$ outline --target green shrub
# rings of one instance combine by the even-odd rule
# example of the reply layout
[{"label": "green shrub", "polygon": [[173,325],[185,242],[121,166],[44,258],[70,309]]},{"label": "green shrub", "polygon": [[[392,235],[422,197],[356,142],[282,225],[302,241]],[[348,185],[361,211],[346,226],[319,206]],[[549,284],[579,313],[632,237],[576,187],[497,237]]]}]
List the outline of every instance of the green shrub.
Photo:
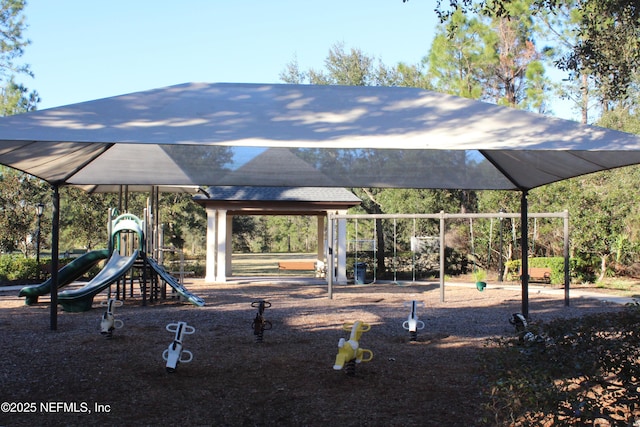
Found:
[{"label": "green shrub", "polygon": [[[50,259],[41,259],[39,267],[34,258],[25,258],[24,256],[16,254],[5,254],[0,256],[0,281],[32,282],[47,279],[50,275]],[[89,272],[85,274],[84,278],[93,278],[101,270],[102,266],[95,266]],[[58,269],[60,269],[74,259],[72,258],[60,258]]]},{"label": "green shrub", "polygon": [[35,259],[31,258],[25,258],[24,256],[20,255],[9,254],[0,256],[0,280],[6,281],[33,280],[38,279],[39,273],[39,269]]},{"label": "green shrub", "polygon": [[600,425],[630,426],[637,419],[640,402],[640,367],[637,362],[640,356],[640,306],[633,304],[621,311],[589,315],[572,319],[559,319],[535,325],[530,330],[538,336],[531,340],[524,340],[517,337],[495,339],[483,357],[486,392],[488,398],[486,419],[492,419],[490,425],[529,426],[552,425],[576,426],[599,425],[592,422],[597,419],[607,420]]}]

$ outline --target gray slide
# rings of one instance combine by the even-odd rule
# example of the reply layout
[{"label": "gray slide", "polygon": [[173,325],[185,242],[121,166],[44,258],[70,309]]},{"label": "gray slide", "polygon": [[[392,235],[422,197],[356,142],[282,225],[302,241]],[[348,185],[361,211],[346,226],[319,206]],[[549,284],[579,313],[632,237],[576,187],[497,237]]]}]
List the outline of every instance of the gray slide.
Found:
[{"label": "gray slide", "polygon": [[116,251],[114,251],[103,269],[89,282],[81,288],[74,290],[63,291],[58,294],[58,302],[66,312],[79,312],[91,310],[94,296],[122,277],[133,265],[138,255],[138,249],[130,256],[122,256]]},{"label": "gray slide", "polygon": [[205,301],[200,297],[196,296],[185,288],[184,285],[180,284],[178,280],[166,271],[162,266],[157,263],[154,259],[147,257],[147,261],[156,273],[170,286],[180,295],[185,299],[197,306],[201,307],[205,305]]}]

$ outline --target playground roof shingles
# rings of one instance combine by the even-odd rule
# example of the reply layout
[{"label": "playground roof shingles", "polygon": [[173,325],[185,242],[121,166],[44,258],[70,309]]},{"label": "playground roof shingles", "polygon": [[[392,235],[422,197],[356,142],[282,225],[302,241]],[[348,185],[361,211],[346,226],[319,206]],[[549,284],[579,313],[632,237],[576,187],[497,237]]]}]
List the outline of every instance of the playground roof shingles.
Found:
[{"label": "playground roof shingles", "polygon": [[208,187],[206,190],[208,196],[197,195],[196,197],[201,200],[207,199],[225,201],[253,201],[276,202],[342,202],[359,204],[361,200],[351,192],[342,188],[318,187],[262,187],[240,186],[223,186],[221,187]]}]

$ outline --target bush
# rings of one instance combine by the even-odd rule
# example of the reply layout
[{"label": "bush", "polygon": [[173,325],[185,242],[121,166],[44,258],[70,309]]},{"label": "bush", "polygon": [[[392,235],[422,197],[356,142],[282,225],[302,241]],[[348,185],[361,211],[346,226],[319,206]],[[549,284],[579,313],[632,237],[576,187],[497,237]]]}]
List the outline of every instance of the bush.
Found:
[{"label": "bush", "polygon": [[504,338],[495,340],[491,351],[484,357],[487,392],[491,402],[487,404],[487,419],[493,419],[492,425],[527,426],[552,425],[605,425],[628,426],[640,417],[640,366],[637,362],[640,356],[640,307],[634,304],[619,312],[597,314],[574,319],[558,319],[546,324],[535,325],[531,330],[536,334],[534,339]]},{"label": "bush", "polygon": [[40,270],[35,259],[29,258],[19,255],[10,254],[0,256],[0,281],[29,281],[38,279]]},{"label": "bush", "polygon": [[[24,256],[15,254],[5,254],[0,256],[0,281],[22,282],[27,283],[42,280],[47,278],[51,275],[50,268],[51,259],[47,259],[41,260],[39,266],[34,258],[25,258]],[[94,277],[101,270],[102,266],[95,266],[82,277],[90,279]],[[71,262],[74,258],[60,258],[58,269]]]}]

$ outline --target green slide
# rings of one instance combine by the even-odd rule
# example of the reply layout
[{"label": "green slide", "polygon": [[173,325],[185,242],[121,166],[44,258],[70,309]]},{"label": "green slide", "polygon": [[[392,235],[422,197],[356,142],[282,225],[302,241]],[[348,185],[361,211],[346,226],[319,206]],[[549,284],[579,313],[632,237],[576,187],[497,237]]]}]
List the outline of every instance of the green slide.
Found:
[{"label": "green slide", "polygon": [[115,250],[104,268],[89,282],[81,288],[74,290],[63,291],[58,294],[58,302],[66,312],[78,312],[87,311],[91,309],[93,301],[93,297],[123,276],[133,265],[138,255],[138,249],[130,256],[122,256]]},{"label": "green slide", "polygon": [[153,259],[148,256],[146,259],[148,263],[159,276],[170,286],[179,294],[185,299],[191,303],[197,306],[201,307],[205,305],[205,301],[200,297],[194,294],[189,291],[174,277],[169,273],[160,265]]},{"label": "green slide", "polygon": [[[102,249],[89,252],[77,258],[59,270],[58,275],[58,289],[76,280],[82,276],[98,263],[102,260],[109,258],[109,249]],[[51,278],[41,284],[37,285],[28,286],[21,289],[19,295],[20,297],[25,296],[25,305],[31,305],[37,303],[39,296],[49,294],[51,290]]]}]

